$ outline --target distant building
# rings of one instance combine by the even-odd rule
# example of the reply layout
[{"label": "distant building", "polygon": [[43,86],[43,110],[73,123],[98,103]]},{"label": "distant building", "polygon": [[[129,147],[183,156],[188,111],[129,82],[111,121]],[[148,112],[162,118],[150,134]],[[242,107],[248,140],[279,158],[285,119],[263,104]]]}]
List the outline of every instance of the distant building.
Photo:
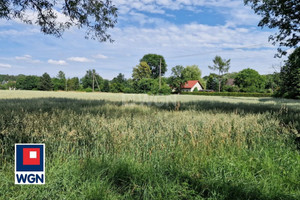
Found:
[{"label": "distant building", "polygon": [[196,87],[198,91],[203,90],[204,88],[200,82],[201,81],[195,80],[189,80],[191,81],[187,81],[184,85],[181,86],[181,91],[186,92],[193,92],[195,89]]},{"label": "distant building", "polygon": [[226,85],[232,86],[236,85],[234,83],[234,79],[227,79]]},{"label": "distant building", "polygon": [[8,83],[8,81],[3,80],[1,84],[4,85]]}]

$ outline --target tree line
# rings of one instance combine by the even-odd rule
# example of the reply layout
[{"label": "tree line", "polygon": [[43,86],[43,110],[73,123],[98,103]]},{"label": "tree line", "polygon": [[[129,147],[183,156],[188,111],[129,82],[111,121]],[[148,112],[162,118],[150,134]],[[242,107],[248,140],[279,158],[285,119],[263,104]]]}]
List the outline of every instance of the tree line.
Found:
[{"label": "tree line", "polygon": [[207,66],[218,73],[211,73],[207,76],[202,77],[201,71],[197,65],[186,66],[178,65],[171,68],[171,77],[164,77],[167,70],[167,65],[163,56],[155,54],[149,54],[145,55],[139,60],[139,64],[133,67],[132,76],[130,79],[125,78],[124,74],[120,73],[111,80],[104,79],[97,73],[95,69],[87,70],[85,75],[82,78],[74,77],[68,79],[63,71],[59,71],[56,77],[51,78],[48,73],[44,73],[41,77],[30,75],[29,76],[23,75],[14,76],[8,75],[0,75],[0,89],[5,89],[14,88],[24,90],[38,90],[49,91],[53,90],[76,91],[83,91],[90,92],[94,91],[120,93],[140,93],[161,94],[180,93],[182,85],[189,80],[199,80],[205,91],[230,92],[245,92],[272,93],[276,96],[292,98],[300,98],[300,74],[299,70],[300,62],[300,50],[298,47],[289,57],[282,68],[280,73],[276,72],[266,75],[261,75],[255,70],[250,68],[244,69],[239,72],[228,73],[230,66],[230,59],[226,60],[217,55],[213,60],[213,66]]}]

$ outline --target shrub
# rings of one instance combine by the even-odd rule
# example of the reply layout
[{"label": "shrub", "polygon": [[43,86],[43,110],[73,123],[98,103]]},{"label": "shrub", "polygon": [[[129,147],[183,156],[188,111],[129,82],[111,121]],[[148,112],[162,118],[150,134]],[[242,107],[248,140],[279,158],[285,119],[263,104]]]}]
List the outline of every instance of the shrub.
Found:
[{"label": "shrub", "polygon": [[85,92],[93,92],[92,88],[87,88],[86,87]]},{"label": "shrub", "polygon": [[180,94],[195,95],[199,95],[216,96],[230,96],[247,97],[272,97],[272,94],[268,93],[250,93],[234,92],[204,92],[198,91],[200,92],[183,92]]},{"label": "shrub", "polygon": [[136,93],[134,89],[129,87],[125,87],[124,89],[124,93]]},{"label": "shrub", "polygon": [[164,84],[160,87],[162,88],[158,90],[159,95],[160,94],[163,94],[168,95],[166,94],[171,94],[172,90],[171,89],[168,85]]},{"label": "shrub", "polygon": [[240,88],[239,90],[239,87],[234,85],[235,86],[228,85],[224,85],[223,88],[224,91],[227,92],[239,92]]}]

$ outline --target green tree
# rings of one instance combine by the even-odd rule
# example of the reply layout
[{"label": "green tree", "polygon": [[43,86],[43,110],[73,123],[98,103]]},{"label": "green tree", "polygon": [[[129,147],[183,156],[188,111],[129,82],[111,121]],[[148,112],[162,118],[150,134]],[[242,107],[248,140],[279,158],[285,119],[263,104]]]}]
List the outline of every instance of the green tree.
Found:
[{"label": "green tree", "polygon": [[16,81],[17,79],[20,75],[18,76],[10,75],[6,74],[8,75],[1,75],[0,73],[0,84],[4,81]]},{"label": "green tree", "polygon": [[166,84],[166,80],[164,79],[162,79],[162,82],[161,89],[159,89],[159,80],[157,79],[147,78],[143,78],[137,82],[135,90],[139,93],[143,93],[160,94],[170,94],[171,92],[171,88]]},{"label": "green tree", "polygon": [[162,78],[161,88],[159,88],[159,79],[150,79],[152,80],[151,84],[151,88],[150,93],[153,94],[171,94],[172,90],[166,82],[168,80],[164,78],[163,80]]},{"label": "green tree", "polygon": [[48,91],[52,90],[53,88],[53,87],[52,83],[51,78],[48,73],[44,73],[41,77],[39,83],[39,90]]},{"label": "green tree", "polygon": [[265,89],[270,90],[273,92],[277,90],[278,90],[280,81],[279,75],[280,74],[275,72],[272,74],[262,75],[264,76],[266,81],[265,84]]},{"label": "green tree", "polygon": [[177,91],[175,92],[180,92],[181,90],[181,85],[185,83],[186,81],[186,80],[183,76],[184,67],[180,65],[178,65],[176,66],[171,69],[172,73],[170,78],[169,79],[169,85]]},{"label": "green tree", "polygon": [[115,82],[111,84],[110,87],[110,92],[117,93],[125,91],[124,90],[124,85],[118,82]]},{"label": "green tree", "polygon": [[167,70],[167,65],[163,56],[162,55],[152,54],[147,54],[143,56],[143,58],[139,61],[141,62],[145,62],[149,65],[151,72],[151,77],[155,79],[156,78],[158,78],[160,73],[160,60],[161,62],[161,76],[163,76]]},{"label": "green tree", "polygon": [[186,66],[182,72],[182,76],[186,81],[189,80],[201,80],[201,73],[202,75],[201,71],[197,65],[192,65],[190,66]]},{"label": "green tree", "polygon": [[120,73],[117,75],[118,76],[112,79],[112,83],[117,83],[124,84],[126,82],[126,78],[125,78],[124,74]]},{"label": "green tree", "polygon": [[16,88],[18,89],[22,89],[20,90],[24,89],[26,76],[24,75],[19,75],[16,81]]},{"label": "green tree", "polygon": [[126,84],[124,89],[124,93],[137,93],[135,89],[136,81],[133,81],[135,80],[129,78],[128,80],[127,78]]},{"label": "green tree", "polygon": [[98,90],[102,91],[104,81],[102,77],[95,71],[95,69],[91,70],[88,70],[85,75],[81,80],[83,87],[83,88],[87,89],[85,88],[93,88],[93,86],[94,84],[94,88],[98,88]]},{"label": "green tree", "polygon": [[17,89],[28,90],[38,89],[39,85],[39,77],[35,76],[30,76],[20,75],[17,80],[16,83],[16,87]]},{"label": "green tree", "polygon": [[133,72],[132,76],[135,81],[138,81],[144,78],[150,78],[151,75],[151,71],[149,65],[145,62],[141,61],[143,62],[140,62],[140,64],[133,68]]},{"label": "green tree", "polygon": [[206,88],[209,90],[212,90],[217,91],[219,88],[219,84],[218,75],[212,73],[208,76],[206,84]]},{"label": "green tree", "polygon": [[53,78],[51,79],[52,83],[54,92],[55,91],[59,90],[60,84],[60,80],[57,78]]},{"label": "green tree", "polygon": [[110,91],[113,92],[117,93],[118,92],[124,92],[124,90],[127,84],[127,81],[124,75],[125,74],[119,73],[118,76],[112,79],[110,87]]},{"label": "green tree", "polygon": [[280,74],[281,83],[280,84],[280,95],[286,97],[291,98],[295,98],[300,99],[300,47],[299,47],[295,49],[293,53],[289,55],[288,59],[285,63],[285,64],[282,68]]},{"label": "green tree", "polygon": [[[0,19],[3,18],[9,20],[16,19],[28,24],[34,24],[39,25],[42,33],[53,35],[57,37],[61,37],[63,32],[71,27],[86,28],[86,38],[96,39],[102,42],[107,40],[112,41],[110,36],[107,32],[108,29],[113,28],[117,21],[117,9],[110,0],[87,0],[67,0],[63,1],[51,0],[0,0]],[[64,15],[67,21],[63,22],[58,20],[58,16],[57,11]],[[30,12],[36,13],[33,18],[28,18],[28,13],[32,13]]]},{"label": "green tree", "polygon": [[215,56],[215,58],[213,60],[214,65],[212,66],[208,66],[210,70],[218,71],[219,75],[219,93],[221,90],[221,84],[223,76],[224,73],[228,72],[228,71],[230,67],[230,59],[226,60],[227,59],[223,59],[219,56]]},{"label": "green tree", "polygon": [[66,86],[66,80],[65,73],[63,71],[59,71],[57,77],[59,80],[58,90],[66,90],[67,89]]},{"label": "green tree", "polygon": [[67,80],[67,89],[70,91],[74,91],[79,90],[80,86],[79,78],[78,77],[74,77],[72,78]]},{"label": "green tree", "polygon": [[102,91],[105,92],[109,92],[110,91],[109,80],[104,80],[103,89]]},{"label": "green tree", "polygon": [[[278,28],[279,32],[269,37],[269,40],[273,41],[273,45],[279,42],[279,46],[292,47],[297,47],[300,40],[300,16],[299,12],[300,8],[300,4],[299,0],[244,0],[245,4],[250,5],[255,12],[257,14],[262,16],[262,18],[258,25],[259,27]],[[277,56],[285,55],[287,52],[278,47],[279,54]]]},{"label": "green tree", "polygon": [[150,92],[153,84],[153,80],[155,79],[148,78],[144,78],[142,79],[141,79],[137,82],[136,87],[137,88],[135,88],[138,93],[145,93]]},{"label": "green tree", "polygon": [[248,68],[239,72],[236,77],[234,83],[241,88],[241,91],[246,92],[258,92],[262,91],[265,87],[265,78],[259,74],[256,70]]}]

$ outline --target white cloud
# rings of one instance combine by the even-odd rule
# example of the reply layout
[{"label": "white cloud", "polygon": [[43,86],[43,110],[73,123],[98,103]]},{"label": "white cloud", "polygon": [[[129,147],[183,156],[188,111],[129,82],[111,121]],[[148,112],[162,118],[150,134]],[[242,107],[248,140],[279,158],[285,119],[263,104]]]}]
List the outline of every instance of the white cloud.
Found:
[{"label": "white cloud", "polygon": [[6,64],[0,63],[0,68],[11,68],[12,66],[8,64]]},{"label": "white cloud", "polygon": [[140,48],[166,52],[165,54],[174,54],[171,52],[179,52],[179,56],[183,52],[201,52],[211,50],[219,50],[223,48],[237,48],[256,45],[255,48],[268,47],[267,43],[270,32],[264,32],[257,30],[242,28],[235,28],[219,25],[213,26],[194,23],[181,25],[180,26],[172,25],[156,28],[145,28],[129,27],[121,29],[114,29],[113,38],[115,38],[120,48],[128,48],[125,53],[131,53],[128,51],[139,51]]},{"label": "white cloud", "polygon": [[34,59],[33,59],[31,55],[25,55],[23,56],[16,56],[15,59],[18,60],[24,61],[32,63],[39,63],[42,61]]},{"label": "white cloud", "polygon": [[94,62],[94,60],[86,58],[87,57],[72,57],[68,58],[69,61],[78,62]]},{"label": "white cloud", "polygon": [[49,59],[48,62],[49,64],[60,65],[67,65],[67,62],[63,60],[55,60]]},{"label": "white cloud", "polygon": [[[153,24],[157,26],[163,26],[171,24],[167,21],[161,18],[155,17],[150,17],[144,14],[133,11],[130,11],[126,17],[121,17],[120,19],[124,21],[128,21],[137,22],[142,26],[149,24]],[[129,18],[128,16],[129,14]]]},{"label": "white cloud", "polygon": [[94,56],[94,58],[103,59],[107,59],[108,57],[102,54],[98,54]]},{"label": "white cloud", "polygon": [[35,28],[27,28],[29,29],[21,30],[9,29],[0,31],[0,37],[15,37],[26,36],[30,36],[35,34],[40,31]]}]

